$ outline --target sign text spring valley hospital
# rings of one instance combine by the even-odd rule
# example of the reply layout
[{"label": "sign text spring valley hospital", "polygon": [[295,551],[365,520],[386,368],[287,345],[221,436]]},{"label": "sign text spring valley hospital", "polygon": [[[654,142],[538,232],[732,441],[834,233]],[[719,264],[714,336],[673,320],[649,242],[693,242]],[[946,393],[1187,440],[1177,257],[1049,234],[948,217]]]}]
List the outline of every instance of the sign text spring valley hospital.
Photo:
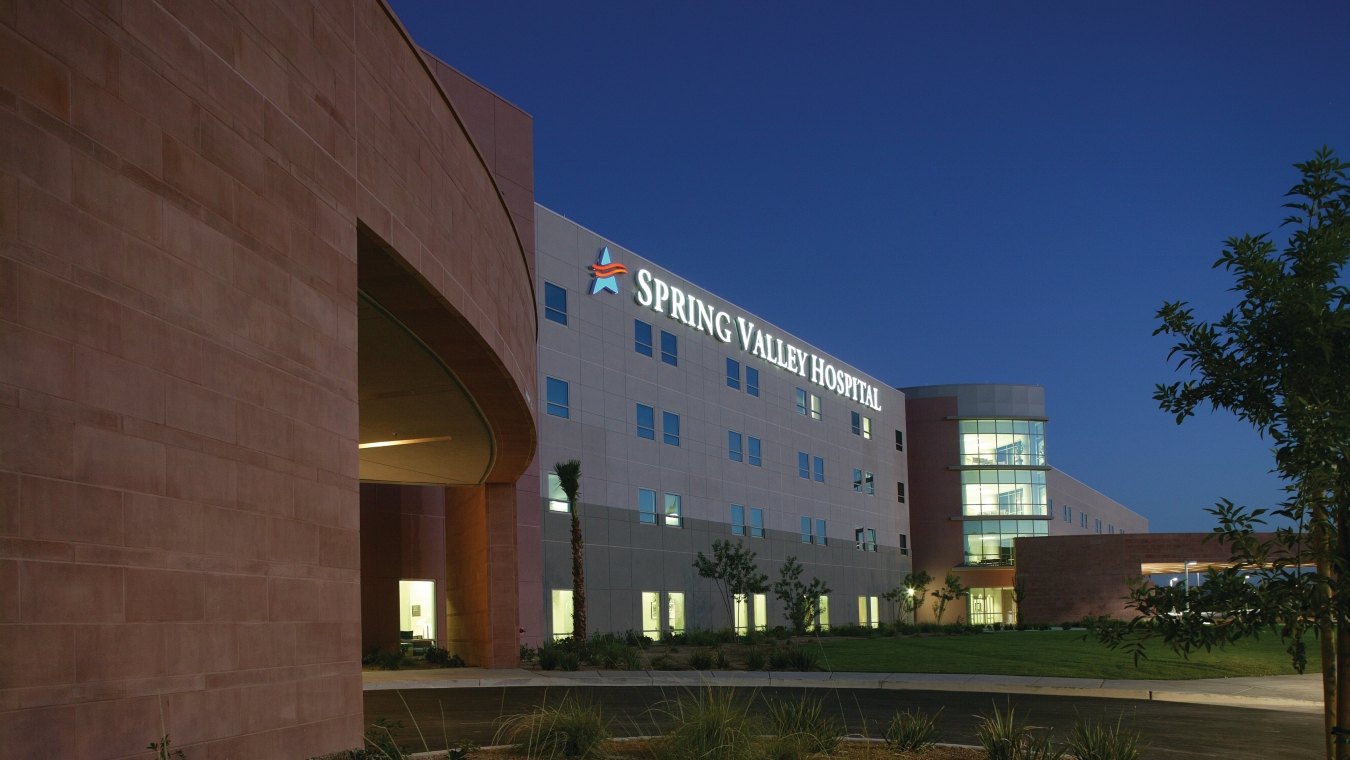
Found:
[{"label": "sign text spring valley hospital", "polygon": [[634,298],[638,304],[681,322],[695,330],[704,332],[724,343],[738,343],[742,350],[867,407],[880,411],[878,388],[814,354],[798,347],[759,328],[751,321],[742,316],[733,316],[714,305],[665,282],[644,268],[637,272]]}]

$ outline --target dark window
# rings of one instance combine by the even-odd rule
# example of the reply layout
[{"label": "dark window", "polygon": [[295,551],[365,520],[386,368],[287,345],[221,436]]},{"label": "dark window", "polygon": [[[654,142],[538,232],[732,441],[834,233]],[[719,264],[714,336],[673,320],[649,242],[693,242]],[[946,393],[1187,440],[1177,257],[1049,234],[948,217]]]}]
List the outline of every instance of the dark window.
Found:
[{"label": "dark window", "polygon": [[750,537],[764,537],[765,533],[764,526],[764,517],[762,509],[750,507]]},{"label": "dark window", "polygon": [[808,544],[813,543],[812,528],[812,521],[810,517],[804,516],[800,518],[800,530],[801,542]]},{"label": "dark window", "polygon": [[757,397],[760,395],[759,372],[757,369],[747,366],[745,370],[745,375],[746,391],[749,395]]},{"label": "dark window", "polygon": [[758,437],[748,436],[748,463],[753,466],[762,466],[761,449],[761,441]]},{"label": "dark window", "polygon": [[827,544],[826,520],[822,519],[816,519],[815,523],[816,527],[815,534],[815,543],[822,546]]},{"label": "dark window", "polygon": [[634,319],[634,348],[636,352],[649,357],[653,357],[653,329],[651,325],[640,320]]},{"label": "dark window", "polygon": [[809,455],[805,452],[798,452],[798,461],[799,477],[806,479],[810,479],[811,475],[810,470],[810,460]]},{"label": "dark window", "polygon": [[854,411],[850,412],[851,418],[851,430],[852,434],[861,436],[862,432],[862,415],[858,412]]},{"label": "dark window", "polygon": [[907,534],[900,534],[898,544],[901,555],[908,555],[908,551]]},{"label": "dark window", "polygon": [[655,492],[652,490],[638,488],[639,514],[639,519],[642,524],[656,524],[656,505]]},{"label": "dark window", "polygon": [[730,508],[731,533],[734,535],[745,535],[746,529],[744,507],[740,505],[733,504]]},{"label": "dark window", "polygon": [[567,291],[563,288],[552,283],[545,282],[545,313],[546,319],[564,325],[568,325],[567,308]]},{"label": "dark window", "polygon": [[728,387],[739,390],[741,386],[740,371],[740,363],[730,358],[726,358],[726,382]]},{"label": "dark window", "polygon": [[895,434],[895,446],[897,451],[904,451],[903,438],[903,432],[896,429]]},{"label": "dark window", "polygon": [[654,408],[650,406],[641,404],[636,404],[636,433],[638,437],[654,441],[655,425],[655,419]]},{"label": "dark window", "polygon": [[735,431],[728,431],[728,453],[730,461],[743,462],[742,440],[742,434]]},{"label": "dark window", "polygon": [[546,377],[546,411],[550,415],[566,418],[570,418],[569,386],[567,382],[553,377]]},{"label": "dark window", "polygon": [[824,464],[824,460],[820,457],[813,457],[814,471],[814,479],[818,482],[825,483]]},{"label": "dark window", "polygon": [[678,414],[663,411],[663,420],[662,424],[663,430],[663,443],[674,446],[680,446],[680,418]]},{"label": "dark window", "polygon": [[661,360],[666,363],[676,367],[678,364],[678,341],[675,335],[663,330],[661,333]]},{"label": "dark window", "polygon": [[906,490],[905,483],[901,482],[897,482],[897,501],[900,503],[905,503],[906,497]]}]

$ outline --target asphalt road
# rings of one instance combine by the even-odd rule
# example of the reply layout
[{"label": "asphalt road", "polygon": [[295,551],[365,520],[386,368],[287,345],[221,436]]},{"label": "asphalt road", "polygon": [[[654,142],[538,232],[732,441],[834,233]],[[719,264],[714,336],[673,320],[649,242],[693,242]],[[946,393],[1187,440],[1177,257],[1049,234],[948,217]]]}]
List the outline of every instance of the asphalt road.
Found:
[{"label": "asphalt road", "polygon": [[[1065,736],[1078,716],[1115,721],[1120,718],[1126,726],[1141,731],[1146,745],[1143,758],[1163,760],[1195,760],[1212,758],[1266,760],[1306,760],[1320,756],[1321,715],[1304,713],[1180,703],[1093,698],[922,691],[844,689],[738,688],[748,699],[816,697],[844,721],[848,733],[879,737],[893,712],[913,707],[937,713],[941,741],[976,745],[974,728],[979,714],[990,711],[992,705],[1010,706],[1034,725],[1053,727],[1056,736]],[[567,695],[599,704],[612,723],[615,735],[651,735],[661,733],[660,703],[686,691],[678,687],[573,687],[455,688],[365,691],[364,696],[366,723],[382,718],[403,722],[405,728],[394,733],[400,742],[419,752],[424,746],[408,714],[412,713],[429,749],[436,750],[467,739],[485,745],[501,743],[495,736],[501,717],[526,713],[546,700],[552,704]]]}]

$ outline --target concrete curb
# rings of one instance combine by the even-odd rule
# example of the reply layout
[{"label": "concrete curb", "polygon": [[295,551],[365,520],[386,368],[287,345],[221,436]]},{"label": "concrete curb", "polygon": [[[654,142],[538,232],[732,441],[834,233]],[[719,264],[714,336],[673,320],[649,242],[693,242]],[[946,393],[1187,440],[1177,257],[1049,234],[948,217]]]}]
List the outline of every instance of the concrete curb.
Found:
[{"label": "concrete curb", "polygon": [[748,688],[874,689],[879,690],[968,692],[998,694],[1031,694],[1071,697],[1146,700],[1319,713],[1322,709],[1320,682],[1308,677],[1288,676],[1180,681],[1142,681],[956,674],[750,672],[740,671],[586,671],[541,673],[519,669],[493,671],[473,670],[430,670],[363,673],[365,691],[438,688],[502,688],[523,687],[562,688],[575,686],[686,687],[712,685]]}]

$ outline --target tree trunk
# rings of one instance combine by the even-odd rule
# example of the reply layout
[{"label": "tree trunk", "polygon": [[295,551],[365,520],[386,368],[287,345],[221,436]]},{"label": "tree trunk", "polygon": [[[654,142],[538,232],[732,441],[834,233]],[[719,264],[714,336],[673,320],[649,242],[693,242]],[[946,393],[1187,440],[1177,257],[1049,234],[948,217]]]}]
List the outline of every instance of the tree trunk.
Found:
[{"label": "tree trunk", "polygon": [[584,579],[583,543],[578,511],[578,503],[574,500],[571,505],[571,532],[573,591],[573,640],[584,646],[587,640],[586,601]]}]

